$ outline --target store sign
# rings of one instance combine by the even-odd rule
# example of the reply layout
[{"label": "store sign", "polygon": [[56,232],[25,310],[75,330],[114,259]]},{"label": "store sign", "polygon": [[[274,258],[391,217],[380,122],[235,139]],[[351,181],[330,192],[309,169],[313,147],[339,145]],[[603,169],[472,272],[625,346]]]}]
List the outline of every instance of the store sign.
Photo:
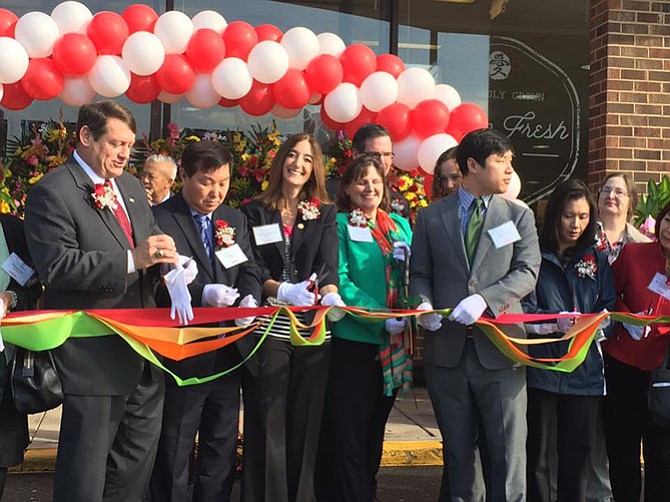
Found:
[{"label": "store sign", "polygon": [[492,126],[506,133],[512,141],[515,149],[515,167],[521,177],[523,188],[521,198],[528,203],[532,203],[548,195],[558,183],[570,177],[574,171],[580,155],[580,101],[575,86],[567,74],[555,64],[518,40],[505,37],[491,37],[489,71],[489,119]]}]

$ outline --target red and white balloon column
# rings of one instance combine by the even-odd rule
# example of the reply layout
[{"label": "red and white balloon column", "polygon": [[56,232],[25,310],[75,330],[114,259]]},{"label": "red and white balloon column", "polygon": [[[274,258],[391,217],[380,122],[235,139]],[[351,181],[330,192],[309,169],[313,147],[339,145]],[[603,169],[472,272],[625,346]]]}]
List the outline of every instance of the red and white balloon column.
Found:
[{"label": "red and white balloon column", "polygon": [[179,11],[169,11],[159,16],[150,6],[139,4],[131,5],[121,14],[105,11],[94,14],[81,2],[67,1],[56,6],[50,14],[34,11],[17,18],[11,11],[0,9],[0,106],[12,110],[21,110],[36,100],[61,99],[66,105],[79,106],[100,97],[113,98],[124,94],[135,103],[148,103],[156,99],[170,104],[185,99],[197,108],[240,106],[245,113],[255,116],[271,113],[280,119],[295,116],[308,104],[321,105],[321,117],[329,127],[344,130],[350,137],[362,124],[375,122],[385,126],[394,137],[397,167],[407,171],[419,167],[431,175],[438,155],[459,141],[466,132],[488,126],[485,112],[473,103],[462,103],[458,91],[447,84],[437,84],[429,72],[419,67],[407,68],[399,57],[389,54],[376,55],[369,47],[358,43],[347,46],[335,33],[315,33],[304,27],[296,27],[284,32],[269,24],[254,27],[243,21],[227,22],[220,13],[204,10],[191,18]]}]

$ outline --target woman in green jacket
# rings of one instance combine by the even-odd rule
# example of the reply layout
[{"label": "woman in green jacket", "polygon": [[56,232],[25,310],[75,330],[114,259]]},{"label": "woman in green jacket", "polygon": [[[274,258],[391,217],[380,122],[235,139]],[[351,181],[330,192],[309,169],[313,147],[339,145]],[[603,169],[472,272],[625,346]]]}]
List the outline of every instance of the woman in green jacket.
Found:
[{"label": "woman in green jacket", "polygon": [[[376,484],[375,477],[380,465],[385,425],[399,389],[408,388],[411,383],[411,360],[407,350],[408,324],[406,318],[372,322],[348,316],[332,326],[333,335],[330,372],[326,397],[317,490],[318,500],[371,502],[374,498]],[[354,160],[343,173],[337,200],[338,210],[339,265],[340,293],[346,305],[373,310],[398,308],[404,267],[408,266],[411,231],[407,220],[387,211],[389,195],[382,167],[373,157],[363,156]]]}]

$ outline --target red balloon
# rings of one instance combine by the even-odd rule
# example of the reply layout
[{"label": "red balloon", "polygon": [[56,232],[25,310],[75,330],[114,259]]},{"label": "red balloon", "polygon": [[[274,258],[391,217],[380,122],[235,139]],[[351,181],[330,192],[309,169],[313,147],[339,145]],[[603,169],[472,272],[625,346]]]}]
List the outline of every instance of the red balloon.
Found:
[{"label": "red balloon", "polygon": [[310,88],[322,94],[327,94],[341,83],[343,78],[343,68],[341,63],[336,57],[329,54],[322,54],[312,59],[305,70],[305,77]]},{"label": "red balloon", "polygon": [[63,75],[52,60],[48,58],[36,58],[30,60],[27,71],[20,81],[23,89],[30,97],[40,100],[48,100],[56,98],[62,91],[64,84],[64,79]]},{"label": "red balloon", "polygon": [[376,56],[376,71],[383,71],[388,73],[392,75],[397,78],[406,68],[402,60],[398,56],[391,54],[384,54]]},{"label": "red balloon", "polygon": [[258,43],[258,36],[254,28],[250,24],[243,21],[234,21],[227,25],[223,34],[223,39],[225,43],[226,51],[228,57],[236,57],[246,61],[249,53],[253,47]]},{"label": "red balloon", "polygon": [[223,107],[226,108],[232,108],[238,105],[238,100],[233,100],[222,97],[219,101],[218,104]]},{"label": "red balloon", "polygon": [[259,82],[255,80],[254,81],[250,90],[245,96],[239,99],[239,104],[243,111],[254,116],[260,116],[270,112],[275,104],[275,98],[270,85]]},{"label": "red balloon", "polygon": [[257,34],[258,38],[258,42],[268,40],[277,42],[281,42],[280,41],[283,35],[282,31],[274,25],[270,24],[264,24],[256,27],[255,30]]},{"label": "red balloon", "polygon": [[161,88],[158,84],[154,75],[142,76],[131,73],[131,82],[129,87],[125,94],[132,101],[136,103],[145,104],[155,100],[161,92]]},{"label": "red balloon", "polygon": [[0,37],[7,37],[14,38],[15,32],[15,26],[19,18],[12,12],[4,8],[0,8]]},{"label": "red balloon", "polygon": [[351,121],[345,124],[344,129],[346,133],[349,138],[353,138],[356,132],[361,127],[366,124],[372,123],[376,123],[376,119],[377,113],[371,111],[364,107],[358,116]]},{"label": "red balloon", "polygon": [[97,56],[97,52],[95,46],[88,36],[78,33],[67,33],[58,39],[54,45],[52,58],[54,62],[61,72],[67,75],[82,75],[88,73],[95,63]]},{"label": "red balloon", "polygon": [[448,125],[445,132],[449,134],[460,143],[461,140],[467,133],[477,129],[488,128],[488,119],[486,114],[482,108],[473,103],[463,103],[451,111]]},{"label": "red balloon", "polygon": [[226,54],[226,47],[224,41],[218,33],[214,30],[205,28],[196,31],[192,36],[186,50],[186,56],[190,64],[196,71],[205,72],[211,72],[224,58]]},{"label": "red balloon", "polygon": [[426,138],[435,134],[443,133],[448,125],[450,113],[448,109],[444,103],[436,99],[429,99],[421,102],[412,110],[410,119],[412,128],[418,137],[422,138]]},{"label": "red balloon", "polygon": [[273,84],[273,92],[276,103],[288,109],[298,109],[304,107],[309,101],[311,97],[311,91],[306,81],[302,71],[295,69],[289,69],[285,75],[280,80]]},{"label": "red balloon", "polygon": [[335,131],[344,130],[345,124],[337,122],[330,118],[327,114],[324,107],[321,107],[320,114],[322,121],[326,126]]},{"label": "red balloon", "polygon": [[410,118],[410,109],[407,105],[400,103],[393,103],[378,112],[376,122],[386,128],[389,132],[395,143],[403,140],[411,133]]},{"label": "red balloon", "polygon": [[171,94],[182,94],[191,88],[195,81],[195,73],[184,56],[177,54],[167,54],[165,58],[164,62],[160,69],[155,73],[156,81],[160,88]]},{"label": "red balloon", "polygon": [[343,81],[352,83],[359,87],[365,78],[376,70],[376,57],[374,53],[368,46],[361,44],[352,44],[345,49],[339,58],[344,70]]},{"label": "red balloon", "polygon": [[153,30],[155,23],[158,18],[158,14],[150,6],[141,4],[135,4],[126,8],[121,15],[127,24],[129,29],[129,34],[141,31],[153,32]]},{"label": "red balloon", "polygon": [[23,89],[20,81],[12,84],[4,84],[3,87],[4,92],[2,100],[0,100],[0,106],[10,110],[22,110],[31,104],[33,100]]},{"label": "red balloon", "polygon": [[129,35],[129,28],[124,18],[113,12],[103,11],[96,14],[87,26],[87,34],[94,44],[99,54],[116,55],[120,55],[124,43]]}]

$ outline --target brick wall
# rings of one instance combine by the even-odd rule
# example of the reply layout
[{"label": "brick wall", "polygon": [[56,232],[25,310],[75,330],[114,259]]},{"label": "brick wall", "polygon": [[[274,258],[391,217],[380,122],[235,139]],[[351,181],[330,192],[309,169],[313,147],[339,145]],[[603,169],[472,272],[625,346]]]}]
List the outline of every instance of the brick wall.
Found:
[{"label": "brick wall", "polygon": [[589,113],[589,184],[595,188],[607,173],[622,171],[632,174],[640,190],[649,178],[659,181],[663,174],[670,174],[670,2],[630,0],[590,0],[590,72]]}]

